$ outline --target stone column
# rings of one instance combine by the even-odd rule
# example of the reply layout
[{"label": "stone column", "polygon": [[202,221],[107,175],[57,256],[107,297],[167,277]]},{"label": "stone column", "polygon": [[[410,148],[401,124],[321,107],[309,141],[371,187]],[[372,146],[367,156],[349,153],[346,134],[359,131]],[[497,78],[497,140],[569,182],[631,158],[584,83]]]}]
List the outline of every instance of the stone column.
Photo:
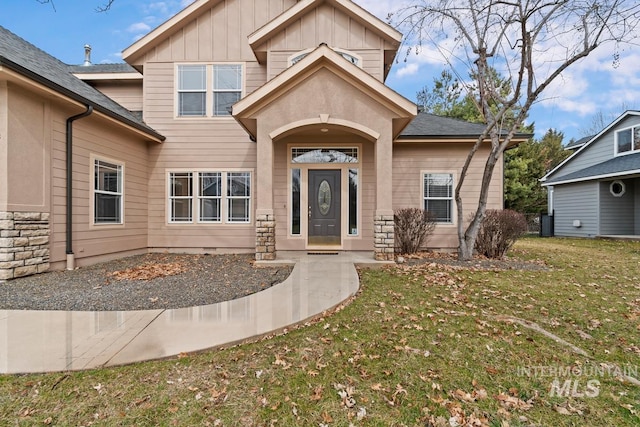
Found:
[{"label": "stone column", "polygon": [[6,280],[49,271],[49,259],[50,255],[49,242],[50,227],[49,222],[49,213],[25,212],[0,212],[0,280]]},{"label": "stone column", "polygon": [[269,213],[262,212],[256,215],[256,261],[269,260],[276,260],[275,245],[276,241],[275,234],[275,218],[273,212]]},{"label": "stone column", "polygon": [[256,251],[255,258],[257,261],[268,260],[275,260],[276,256],[275,245],[276,245],[275,224],[275,218],[273,206],[273,157],[274,153],[273,142],[270,137],[259,124],[258,128],[257,145],[256,194],[256,207],[255,211],[256,219]]},{"label": "stone column", "polygon": [[376,185],[376,209],[374,217],[374,255],[376,260],[387,261],[394,261],[395,236],[395,231],[393,215],[393,152],[392,129],[391,121],[388,122],[375,145]]}]

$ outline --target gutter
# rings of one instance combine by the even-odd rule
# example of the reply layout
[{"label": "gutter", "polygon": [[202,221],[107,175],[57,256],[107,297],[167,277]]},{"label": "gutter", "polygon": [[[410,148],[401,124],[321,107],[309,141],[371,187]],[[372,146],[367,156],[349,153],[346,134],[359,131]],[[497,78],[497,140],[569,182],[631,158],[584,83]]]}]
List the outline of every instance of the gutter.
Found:
[{"label": "gutter", "polygon": [[86,105],[86,111],[68,118],[66,122],[66,246],[67,270],[73,270],[75,267],[75,260],[73,250],[73,189],[73,122],[86,117],[92,114],[94,110],[93,105]]},{"label": "gutter", "polygon": [[[121,115],[116,112],[109,109],[98,102],[90,100],[80,94],[75,92],[36,73],[4,57],[0,56],[0,66],[4,66],[28,78],[73,100],[81,103],[85,105],[92,105],[97,111],[147,135],[152,138],[163,143],[167,138],[149,127]],[[70,75],[77,79],[73,74],[69,72]]]}]

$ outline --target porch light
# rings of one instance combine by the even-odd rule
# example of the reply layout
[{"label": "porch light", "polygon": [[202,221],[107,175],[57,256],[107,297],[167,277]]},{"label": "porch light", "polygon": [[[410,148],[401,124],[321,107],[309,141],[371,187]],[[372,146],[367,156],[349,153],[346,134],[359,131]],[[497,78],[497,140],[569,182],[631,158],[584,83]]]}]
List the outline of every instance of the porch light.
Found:
[{"label": "porch light", "polygon": [[330,130],[327,128],[321,128],[320,131],[324,133],[326,133]]}]

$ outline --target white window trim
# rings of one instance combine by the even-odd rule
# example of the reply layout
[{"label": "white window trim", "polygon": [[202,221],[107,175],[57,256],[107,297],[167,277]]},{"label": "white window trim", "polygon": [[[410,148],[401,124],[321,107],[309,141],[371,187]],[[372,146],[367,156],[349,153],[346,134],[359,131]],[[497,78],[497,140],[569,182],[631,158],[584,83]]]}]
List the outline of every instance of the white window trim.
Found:
[{"label": "white window trim", "polygon": [[[247,92],[246,86],[247,82],[247,63],[242,61],[233,61],[231,62],[188,62],[175,64],[174,69],[174,119],[182,121],[222,120],[235,120],[232,115],[214,115],[214,83],[213,66],[218,65],[237,65],[241,66],[241,73],[242,71],[241,82],[240,99],[244,98]],[[179,67],[184,66],[189,66],[191,65],[202,65],[206,66],[206,75],[205,106],[206,112],[205,116],[181,116],[179,109]],[[223,92],[238,92],[226,90]]]},{"label": "white window trim", "polygon": [[[180,169],[165,169],[166,179],[165,199],[166,207],[166,223],[170,225],[184,226],[201,225],[218,226],[222,225],[229,226],[239,225],[244,226],[253,224],[253,206],[255,194],[255,174],[253,169],[241,168],[205,168],[191,169],[184,168]],[[228,200],[232,199],[227,195],[228,179],[228,173],[249,173],[251,189],[248,197],[249,203],[249,216],[248,221],[228,221]],[[200,173],[221,173],[222,184],[220,202],[221,210],[220,221],[200,221],[200,202],[204,198],[200,197],[199,179]],[[192,216],[191,221],[176,221],[172,220],[171,204],[171,173],[191,173],[193,194],[189,197],[183,197],[191,200]],[[232,198],[247,198],[245,196]]]},{"label": "white window trim", "polygon": [[420,208],[424,210],[425,202],[425,175],[432,174],[447,174],[452,176],[452,194],[451,198],[429,198],[435,200],[451,200],[451,222],[436,222],[437,226],[448,227],[456,226],[457,222],[457,205],[455,199],[455,191],[457,179],[457,174],[455,171],[447,170],[420,170],[420,177],[421,181],[420,188]]},{"label": "white window trim", "polygon": [[[90,219],[90,227],[107,228],[123,228],[125,224],[125,162],[100,155],[90,154],[90,177],[89,181],[90,193],[89,213]],[[120,222],[112,222],[106,223],[100,222],[96,222],[95,215],[95,197],[96,193],[95,186],[95,166],[96,161],[100,161],[113,164],[120,167],[120,172],[119,176],[120,182]],[[115,194],[110,192],[103,192],[106,194]]]},{"label": "white window trim", "polygon": [[[361,143],[351,144],[329,143],[304,146],[297,143],[287,145],[288,170],[287,177],[287,236],[292,239],[308,239],[308,231],[307,212],[306,208],[309,202],[308,197],[308,169],[318,170],[325,169],[341,169],[341,188],[345,195],[345,200],[341,200],[341,224],[342,234],[341,238],[343,242],[349,239],[361,239],[363,235],[363,207],[363,147]],[[358,163],[292,163],[292,151],[298,148],[329,149],[357,149]],[[348,188],[348,169],[358,169],[357,214],[358,234],[349,234]],[[292,234],[293,203],[292,198],[292,169],[300,169],[301,191],[301,217],[300,234]]]},{"label": "white window trim", "polygon": [[[640,153],[640,150],[634,149],[634,128],[640,129],[640,124],[628,126],[627,127],[614,130],[614,156],[621,156],[635,154]],[[618,137],[619,133],[627,130],[631,130],[631,150],[623,152],[618,152]]]}]

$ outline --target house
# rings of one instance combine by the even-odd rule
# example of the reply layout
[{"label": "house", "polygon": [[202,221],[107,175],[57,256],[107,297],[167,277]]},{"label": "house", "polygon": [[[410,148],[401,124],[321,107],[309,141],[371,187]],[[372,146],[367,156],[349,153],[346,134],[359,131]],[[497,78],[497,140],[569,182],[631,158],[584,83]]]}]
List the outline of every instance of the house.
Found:
[{"label": "house", "polygon": [[[125,64],[91,65],[89,56],[80,66],[67,66],[5,29],[0,32],[0,281],[53,269],[73,268],[117,257],[153,251],[207,253],[252,252],[258,261],[275,259],[279,250],[369,251],[376,259],[393,260],[394,245],[393,210],[402,207],[426,207],[437,214],[438,225],[429,245],[436,250],[457,248],[454,190],[467,153],[484,127],[418,112],[415,104],[384,85],[401,43],[401,34],[349,0],[198,0],[122,52]],[[489,143],[474,159],[462,194],[470,211],[474,208]],[[502,208],[502,171],[500,163],[490,190],[488,208]]]},{"label": "house", "polygon": [[598,134],[583,142],[572,155],[541,179],[543,185],[548,189],[549,199],[549,212],[553,217],[555,235],[562,236],[588,237],[607,236],[632,236],[640,234],[640,111],[627,111]]}]

